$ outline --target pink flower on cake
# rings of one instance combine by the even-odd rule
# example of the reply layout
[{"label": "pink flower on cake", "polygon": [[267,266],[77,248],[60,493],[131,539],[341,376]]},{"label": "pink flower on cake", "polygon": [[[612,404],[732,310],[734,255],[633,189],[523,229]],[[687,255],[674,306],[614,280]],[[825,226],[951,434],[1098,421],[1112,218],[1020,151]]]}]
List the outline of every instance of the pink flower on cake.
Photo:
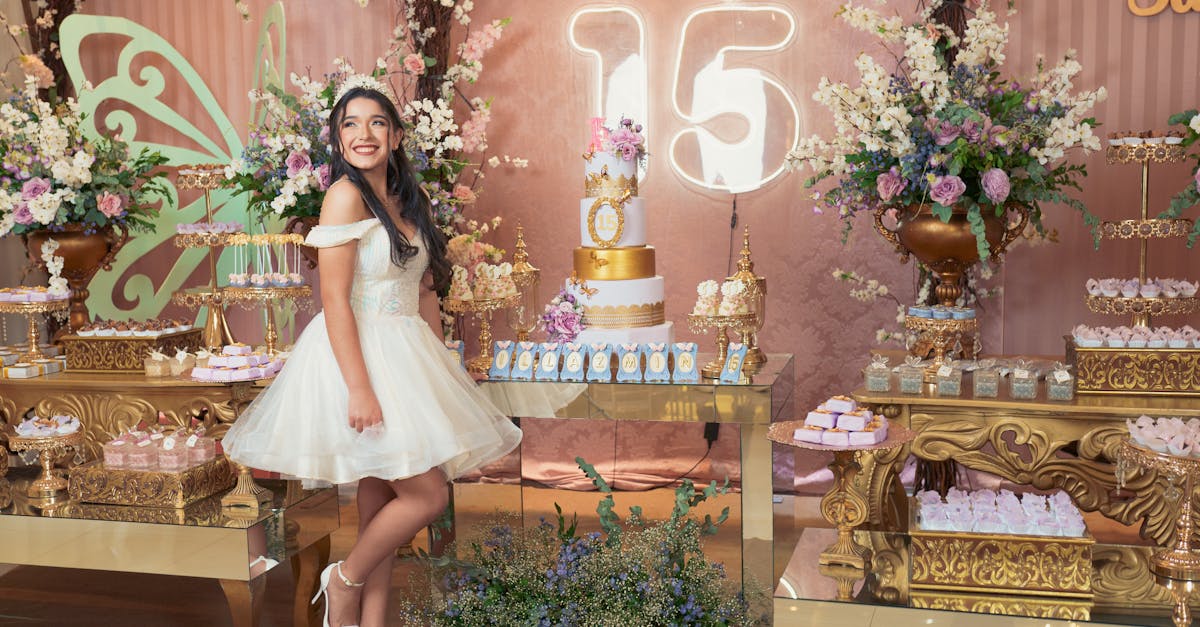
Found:
[{"label": "pink flower on cake", "polygon": [[903,191],[907,185],[906,181],[900,174],[898,168],[892,167],[888,171],[881,174],[877,177],[877,189],[880,198],[883,202],[887,202]]},{"label": "pink flower on cake", "polygon": [[124,211],[125,201],[123,197],[106,191],[101,193],[97,198],[97,209],[108,218],[114,218],[120,216]]},{"label": "pink flower on cake", "polygon": [[287,174],[288,178],[297,176],[301,171],[306,169],[311,170],[312,163],[307,153],[303,151],[293,150],[284,161],[287,168]]},{"label": "pink flower on cake", "polygon": [[40,177],[36,177],[28,180],[22,185],[21,194],[21,199],[27,201],[38,197],[49,190],[51,186],[47,179]]},{"label": "pink flower on cake", "polygon": [[469,204],[475,202],[476,196],[474,192],[469,187],[460,184],[455,186],[453,192],[453,197],[461,202]]},{"label": "pink flower on cake", "polygon": [[936,202],[942,205],[947,206],[954,205],[965,191],[966,187],[963,181],[958,176],[950,175],[946,176],[936,177],[931,186],[930,193],[930,197]]},{"label": "pink flower on cake", "polygon": [[994,203],[999,204],[1005,201],[1010,193],[1010,183],[1009,178],[1005,172],[998,168],[994,168],[985,172],[981,178],[981,185],[988,198]]},{"label": "pink flower on cake", "polygon": [[403,67],[409,72],[416,75],[420,75],[424,74],[426,65],[424,59],[419,55],[415,53],[409,53],[403,60]]}]

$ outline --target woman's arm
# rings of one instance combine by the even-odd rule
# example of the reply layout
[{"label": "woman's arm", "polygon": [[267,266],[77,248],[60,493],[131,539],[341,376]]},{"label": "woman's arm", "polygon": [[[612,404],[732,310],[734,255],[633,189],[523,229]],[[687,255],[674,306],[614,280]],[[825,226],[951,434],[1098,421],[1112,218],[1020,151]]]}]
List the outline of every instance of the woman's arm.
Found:
[{"label": "woman's arm", "polygon": [[418,311],[420,315],[432,329],[434,333],[440,340],[444,338],[441,320],[441,315],[437,295],[432,289],[432,276],[427,272],[423,278],[421,288],[419,292],[419,304]]},{"label": "woman's arm", "polygon": [[[357,251],[357,240],[342,245],[320,249],[318,253],[321,297],[327,331],[334,356],[349,392],[349,425],[360,432],[382,421],[382,414],[378,401],[371,386],[359,338],[357,326],[350,302]],[[320,225],[327,226],[349,224],[363,219],[367,212],[361,196],[351,183],[334,184],[327,190],[320,216]]]}]

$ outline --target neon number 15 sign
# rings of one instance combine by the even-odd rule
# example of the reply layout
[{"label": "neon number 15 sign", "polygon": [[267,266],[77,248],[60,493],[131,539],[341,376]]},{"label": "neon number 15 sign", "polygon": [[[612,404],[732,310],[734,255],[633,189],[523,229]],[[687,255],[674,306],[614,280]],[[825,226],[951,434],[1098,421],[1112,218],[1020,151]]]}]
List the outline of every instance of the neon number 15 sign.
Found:
[{"label": "neon number 15 sign", "polygon": [[[780,6],[739,4],[691,9],[683,19],[671,54],[670,81],[655,81],[670,88],[669,99],[675,119],[680,121],[666,145],[666,163],[683,179],[701,188],[735,193],[756,190],[784,173],[784,155],[798,142],[800,125],[799,107],[789,89],[771,73],[758,67],[732,67],[731,55],[766,57],[781,53],[795,41],[796,19],[790,11]],[[639,13],[626,6],[585,7],[572,14],[567,31],[572,47],[590,58],[594,71],[592,115],[607,118],[611,128],[622,115],[644,122],[651,119],[651,95],[648,76],[653,67],[647,51],[646,24]],[[647,126],[647,136],[657,131]]]}]

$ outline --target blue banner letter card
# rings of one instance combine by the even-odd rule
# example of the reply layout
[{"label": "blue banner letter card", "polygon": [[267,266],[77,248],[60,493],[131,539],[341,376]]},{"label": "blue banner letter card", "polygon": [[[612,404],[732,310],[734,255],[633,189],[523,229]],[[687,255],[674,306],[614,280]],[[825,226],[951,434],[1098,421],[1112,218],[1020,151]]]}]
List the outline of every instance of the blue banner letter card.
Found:
[{"label": "blue banner letter card", "polygon": [[668,350],[669,345],[666,343],[648,343],[644,345],[645,363],[646,361],[644,379],[647,382],[670,382],[670,372],[668,366],[668,359],[669,355]]},{"label": "blue banner letter card", "polygon": [[560,344],[556,343],[540,343],[538,364],[535,373],[535,379],[549,381],[557,381],[559,377],[560,353]]},{"label": "blue banner letter card", "polygon": [[559,378],[562,381],[573,381],[578,382],[583,381],[584,375],[585,363],[587,360],[587,348],[584,344],[576,343],[566,343],[561,346],[562,362],[562,368]]},{"label": "blue banner letter card", "polygon": [[743,381],[743,367],[748,348],[745,344],[739,343],[731,343],[728,347],[728,351],[727,358],[719,379],[721,383],[739,383]]},{"label": "blue banner letter card", "polygon": [[697,362],[697,344],[692,342],[676,343],[672,345],[672,353],[674,360],[674,368],[672,378],[675,383],[697,383],[701,380]]},{"label": "blue banner letter card", "polygon": [[586,379],[590,382],[602,382],[606,383],[612,380],[611,364],[612,350],[607,343],[594,343],[589,345],[589,349],[588,353],[589,357],[588,370]]},{"label": "blue banner letter card", "polygon": [[538,344],[534,342],[518,342],[515,350],[514,363],[512,371],[510,375],[513,380],[532,380],[534,370],[537,364],[536,357]]},{"label": "blue banner letter card", "polygon": [[493,358],[488,373],[490,378],[497,379],[505,379],[509,378],[512,365],[512,360],[514,349],[514,342],[510,340],[494,341],[493,352]]},{"label": "blue banner letter card", "polygon": [[642,369],[641,362],[642,350],[640,344],[617,344],[617,357],[618,361],[617,382],[642,382]]}]

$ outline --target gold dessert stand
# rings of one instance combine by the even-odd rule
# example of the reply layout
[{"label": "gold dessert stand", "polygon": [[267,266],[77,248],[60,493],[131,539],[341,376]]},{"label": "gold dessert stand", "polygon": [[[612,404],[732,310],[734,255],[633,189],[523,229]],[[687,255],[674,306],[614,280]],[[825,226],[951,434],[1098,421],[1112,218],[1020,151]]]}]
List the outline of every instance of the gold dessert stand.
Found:
[{"label": "gold dessert stand", "polygon": [[891,421],[888,426],[888,437],[882,442],[872,445],[836,447],[796,441],[793,436],[795,431],[804,425],[804,421],[784,421],[771,424],[768,430],[768,438],[775,442],[803,449],[834,453],[834,459],[829,466],[834,475],[834,487],[821,499],[820,508],[825,520],[836,527],[838,532],[837,540],[819,555],[819,565],[838,564],[864,570],[870,562],[870,549],[857,543],[854,537],[855,529],[867,520],[869,504],[866,498],[855,484],[854,479],[863,470],[858,458],[860,452],[887,450],[902,446],[914,440],[917,433]]},{"label": "gold dessert stand", "polygon": [[233,489],[222,497],[220,503],[223,508],[247,508],[253,511],[257,511],[273,501],[273,492],[255,483],[250,468],[230,460],[236,466],[238,473],[237,481]]},{"label": "gold dessert stand", "polygon": [[1151,559],[1151,569],[1155,575],[1176,580],[1189,581],[1200,580],[1200,554],[1192,547],[1192,539],[1196,531],[1192,505],[1196,477],[1200,477],[1200,459],[1180,457],[1143,448],[1127,438],[1121,444],[1118,450],[1117,469],[1118,488],[1123,488],[1127,469],[1132,466],[1166,475],[1170,486],[1165,495],[1168,501],[1179,500],[1179,513],[1175,520],[1175,531],[1174,548],[1168,549],[1164,548],[1154,553]]},{"label": "gold dessert stand", "polygon": [[30,362],[47,357],[40,351],[40,332],[38,328],[37,315],[42,314],[66,311],[70,305],[70,301],[66,299],[60,300],[32,302],[0,302],[0,313],[25,315],[28,322],[28,350],[20,355],[20,360]]},{"label": "gold dessert stand", "polygon": [[[210,280],[207,286],[176,291],[172,297],[172,303],[191,309],[208,308],[203,338],[206,348],[215,349],[225,344],[233,344],[234,340],[225,316],[222,290],[217,284],[217,249],[227,245],[231,234],[192,234],[177,234],[174,239],[175,246],[182,248],[208,248],[207,252]],[[225,186],[224,166],[218,164],[180,165],[176,178],[176,186],[181,190],[199,189],[203,191],[206,218],[209,223],[213,222],[211,192]]]},{"label": "gold dessert stand", "polygon": [[15,431],[10,428],[8,432],[9,448],[15,452],[36,451],[42,471],[38,478],[31,483],[26,493],[29,497],[37,499],[54,499],[58,491],[65,490],[69,482],[54,469],[55,461],[59,456],[74,450],[78,454],[82,452],[80,445],[84,442],[83,431],[77,431],[70,434],[42,437],[25,437],[17,435]]},{"label": "gold dessert stand", "polygon": [[[712,329],[717,331],[717,357],[704,366],[701,370],[702,376],[709,379],[718,379],[727,359],[729,340],[726,329],[732,329],[737,333],[754,329],[757,323],[757,316],[753,313],[724,316],[720,315],[710,315],[688,314],[687,319],[690,328],[697,333],[704,333]],[[749,375],[758,372],[765,360],[752,364],[748,358],[743,365],[743,372]]]},{"label": "gold dessert stand", "polygon": [[928,343],[934,352],[933,361],[925,370],[925,383],[932,383],[936,381],[936,371],[948,362],[947,355],[954,355],[954,348],[956,344],[961,346],[961,356],[966,359],[973,359],[976,354],[975,348],[979,333],[978,320],[973,318],[960,320],[923,318],[914,316],[905,316],[905,329],[918,335],[917,343]]},{"label": "gold dessert stand", "polygon": [[275,354],[278,335],[274,310],[274,302],[280,300],[291,301],[298,306],[311,307],[312,287],[307,285],[282,287],[225,287],[221,289],[227,301],[237,303],[248,310],[260,306],[265,309],[266,317],[266,324],[264,341],[269,355]]},{"label": "gold dessert stand", "polygon": [[483,374],[489,370],[492,359],[492,342],[491,319],[493,312],[515,306],[520,302],[520,294],[498,299],[479,299],[467,300],[447,299],[443,300],[443,306],[446,311],[457,314],[473,313],[479,321],[479,355],[467,361],[468,372],[476,374]]}]

